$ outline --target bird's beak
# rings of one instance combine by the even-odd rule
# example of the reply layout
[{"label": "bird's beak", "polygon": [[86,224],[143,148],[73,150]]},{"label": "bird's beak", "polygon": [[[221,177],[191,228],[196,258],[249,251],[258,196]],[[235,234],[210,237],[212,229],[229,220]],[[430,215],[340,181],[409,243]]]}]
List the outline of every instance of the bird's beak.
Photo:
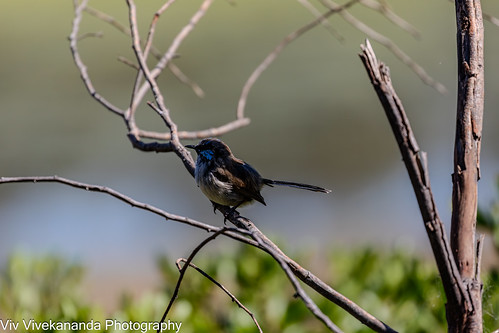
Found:
[{"label": "bird's beak", "polygon": [[196,149],[196,145],[185,145],[186,148]]}]

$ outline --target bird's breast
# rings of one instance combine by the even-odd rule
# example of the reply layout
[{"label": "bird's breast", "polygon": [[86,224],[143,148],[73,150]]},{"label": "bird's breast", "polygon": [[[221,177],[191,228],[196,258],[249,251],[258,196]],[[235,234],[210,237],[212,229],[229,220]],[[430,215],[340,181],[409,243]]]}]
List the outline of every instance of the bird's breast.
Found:
[{"label": "bird's breast", "polygon": [[242,200],[241,196],[233,190],[233,184],[227,181],[222,181],[215,176],[213,172],[214,169],[212,165],[202,162],[204,163],[197,163],[195,173],[195,179],[196,183],[206,197],[210,200],[221,205],[228,206],[233,206],[239,204]]}]

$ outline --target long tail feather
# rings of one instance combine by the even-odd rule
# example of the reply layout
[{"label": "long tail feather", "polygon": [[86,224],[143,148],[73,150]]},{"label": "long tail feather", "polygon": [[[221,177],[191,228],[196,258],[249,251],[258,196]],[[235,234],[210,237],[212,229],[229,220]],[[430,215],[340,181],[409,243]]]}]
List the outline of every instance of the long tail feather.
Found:
[{"label": "long tail feather", "polygon": [[318,186],[300,183],[291,182],[267,179],[263,179],[265,185],[271,186],[276,185],[283,186],[287,186],[302,189],[317,192],[325,193],[329,193],[332,191]]}]

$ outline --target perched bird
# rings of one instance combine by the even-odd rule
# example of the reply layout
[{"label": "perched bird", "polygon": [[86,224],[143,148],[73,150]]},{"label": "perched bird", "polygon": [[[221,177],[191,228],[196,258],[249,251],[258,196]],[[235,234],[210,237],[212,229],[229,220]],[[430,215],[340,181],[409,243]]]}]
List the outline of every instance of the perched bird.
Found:
[{"label": "perched bird", "polygon": [[195,180],[198,186],[204,194],[212,203],[215,209],[219,205],[232,207],[230,212],[234,212],[236,208],[254,201],[255,200],[265,205],[265,201],[260,192],[264,185],[270,186],[277,185],[287,186],[316,192],[329,193],[331,190],[316,186],[306,184],[268,179],[263,177],[250,165],[242,160],[235,157],[228,146],[220,140],[215,138],[209,138],[203,140],[196,145],[186,145],[186,147],[194,149],[198,155],[196,163],[195,174]]}]

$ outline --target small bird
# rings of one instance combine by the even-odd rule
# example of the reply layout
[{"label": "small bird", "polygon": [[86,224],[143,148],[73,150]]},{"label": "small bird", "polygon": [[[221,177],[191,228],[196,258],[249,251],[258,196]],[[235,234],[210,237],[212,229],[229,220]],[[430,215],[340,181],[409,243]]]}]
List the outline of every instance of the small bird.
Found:
[{"label": "small bird", "polygon": [[196,145],[186,145],[187,148],[194,149],[198,155],[195,170],[195,180],[198,186],[204,194],[212,203],[215,210],[218,205],[232,207],[229,213],[233,213],[236,208],[252,202],[256,200],[266,206],[265,201],[260,192],[264,185],[270,186],[277,185],[287,186],[317,192],[330,193],[331,190],[312,185],[285,181],[273,180],[264,178],[250,165],[242,160],[235,157],[228,146],[220,140],[215,138],[208,138],[201,141]]}]

